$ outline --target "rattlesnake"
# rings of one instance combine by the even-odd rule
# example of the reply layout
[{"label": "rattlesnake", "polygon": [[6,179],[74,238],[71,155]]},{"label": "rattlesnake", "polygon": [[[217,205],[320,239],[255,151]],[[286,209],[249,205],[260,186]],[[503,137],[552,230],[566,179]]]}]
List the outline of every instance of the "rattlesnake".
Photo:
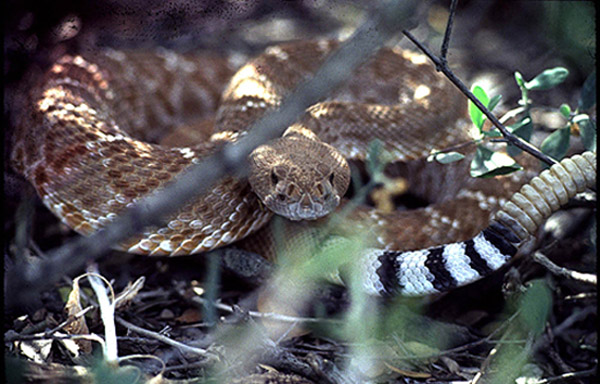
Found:
[{"label": "rattlesnake", "polygon": [[[193,57],[162,50],[141,53],[111,50],[61,57],[30,90],[27,109],[21,114],[13,140],[12,162],[15,169],[32,183],[46,206],[67,225],[85,236],[99,229],[142,196],[164,185],[187,166],[244,135],[248,124],[278,105],[291,88],[315,71],[337,44],[333,41],[293,42],[272,47],[234,72],[229,60],[210,56]],[[134,253],[150,255],[185,255],[203,252],[243,239],[265,226],[275,212],[294,220],[317,220],[315,226],[340,203],[351,179],[347,160],[365,160],[370,140],[377,138],[384,142],[383,150],[397,161],[425,158],[433,148],[444,148],[469,141],[465,99],[418,54],[384,47],[354,74],[351,81],[328,100],[313,106],[279,139],[256,149],[250,157],[250,181],[227,178],[168,218],[166,226],[146,229],[143,234],[114,247]],[[496,208],[532,175],[525,172],[495,180],[474,181],[466,175],[467,160],[445,168],[422,161],[403,167],[411,182],[422,181],[413,189],[435,204],[421,210],[383,213],[361,206],[350,217],[376,234],[360,261],[364,267],[364,286],[368,293],[417,295],[442,291],[471,282],[504,264],[549,214],[570,197],[595,183],[595,153],[586,153],[552,167],[510,199],[482,232]],[[266,243],[265,237],[255,237],[254,243]],[[336,243],[340,237],[332,237],[324,246]],[[181,147],[182,134],[191,144]]]}]

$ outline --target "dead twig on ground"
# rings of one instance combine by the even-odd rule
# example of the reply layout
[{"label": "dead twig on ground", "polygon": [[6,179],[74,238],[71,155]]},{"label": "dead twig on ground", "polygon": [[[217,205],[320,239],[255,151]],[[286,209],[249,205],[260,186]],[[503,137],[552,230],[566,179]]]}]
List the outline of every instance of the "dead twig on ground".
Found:
[{"label": "dead twig on ground", "polygon": [[588,284],[597,285],[597,276],[593,274],[579,272],[575,271],[559,266],[554,263],[549,259],[540,251],[535,251],[532,256],[533,260],[540,264],[550,271],[554,275],[566,277],[571,279],[583,282]]},{"label": "dead twig on ground", "polygon": [[206,364],[210,364],[219,360],[219,356],[205,349],[190,346],[172,339],[159,333],[145,329],[129,322],[118,316],[115,317],[116,322],[133,332],[158,340],[168,345],[170,345],[179,349],[183,352],[189,353],[207,358]]}]

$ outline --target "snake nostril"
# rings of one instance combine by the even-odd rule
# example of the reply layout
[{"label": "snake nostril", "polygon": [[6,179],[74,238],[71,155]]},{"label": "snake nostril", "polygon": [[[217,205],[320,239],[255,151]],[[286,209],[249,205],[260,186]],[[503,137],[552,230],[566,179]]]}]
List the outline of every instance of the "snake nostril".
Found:
[{"label": "snake nostril", "polygon": [[286,194],[289,196],[294,196],[294,195],[296,191],[296,186],[295,188],[294,184],[290,184],[287,188],[286,190]]},{"label": "snake nostril", "polygon": [[318,195],[322,197],[326,192],[325,189],[321,183],[319,183],[315,188]]}]

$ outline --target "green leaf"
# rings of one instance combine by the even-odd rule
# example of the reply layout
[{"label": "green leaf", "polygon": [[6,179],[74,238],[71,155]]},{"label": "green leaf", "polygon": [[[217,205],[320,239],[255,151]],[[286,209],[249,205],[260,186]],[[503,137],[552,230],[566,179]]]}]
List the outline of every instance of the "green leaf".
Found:
[{"label": "green leaf", "polygon": [[131,383],[133,384],[142,382],[142,377],[140,369],[137,367],[132,365],[120,367],[109,363],[99,358],[97,358],[93,363],[91,367],[91,374],[92,382],[98,382],[116,384],[127,383]]},{"label": "green leaf", "polygon": [[[468,109],[470,117],[474,125],[481,130],[482,129],[485,118],[482,111],[474,104],[470,100],[468,104]],[[474,95],[486,108],[489,103],[489,99],[485,91],[479,85],[474,85],[471,90]]]},{"label": "green leaf", "polygon": [[[513,134],[529,142],[533,131],[533,125],[530,117],[526,116],[518,122],[507,127]],[[511,144],[507,145],[507,153],[512,157],[519,155],[521,153],[521,149]]]},{"label": "green leaf", "polygon": [[458,161],[466,157],[462,154],[458,152],[447,152],[445,153],[439,153],[435,155],[434,154],[434,159],[438,162],[442,164],[447,164]]},{"label": "green leaf", "polygon": [[488,131],[483,131],[482,133],[484,136],[493,138],[498,137],[502,137],[502,135],[500,131],[496,128],[495,127]]},{"label": "green leaf", "polygon": [[521,73],[517,71],[514,75],[518,86],[520,87],[518,88],[524,88],[525,86],[525,81]]},{"label": "green leaf", "polygon": [[521,311],[519,316],[523,324],[531,331],[538,335],[542,333],[545,327],[546,321],[550,312],[552,304],[552,295],[550,290],[546,283],[542,280],[538,279],[532,281],[530,286],[520,299],[520,307]]},{"label": "green leaf", "polygon": [[569,73],[567,69],[562,67],[558,67],[554,68],[545,70],[530,81],[525,83],[525,88],[529,90],[544,90],[549,89],[561,83],[565,80]]},{"label": "green leaf", "polygon": [[402,344],[403,348],[407,356],[414,356],[412,355],[421,356],[434,356],[440,353],[440,350],[436,348],[426,344],[415,341],[407,341]]},{"label": "green leaf", "polygon": [[496,107],[501,100],[503,95],[499,94],[494,96],[490,99],[488,106],[487,104],[487,108],[491,111]]},{"label": "green leaf", "polygon": [[573,122],[578,125],[583,145],[589,151],[596,151],[596,127],[593,121],[585,114],[581,114],[573,117]]},{"label": "green leaf", "polygon": [[557,160],[561,160],[566,154],[569,147],[570,135],[570,127],[568,127],[557,130],[547,137],[542,143],[540,148],[542,152],[548,155]]},{"label": "green leaf", "polygon": [[570,106],[567,104],[562,104],[559,109],[560,113],[566,118],[569,119],[572,112]]},{"label": "green leaf", "polygon": [[596,104],[596,71],[594,70],[587,78],[583,84],[578,104],[578,108],[580,111],[584,111],[590,108]]},{"label": "green leaf", "polygon": [[470,175],[474,177],[481,177],[485,178],[508,174],[521,169],[521,167],[509,156],[500,152],[495,152],[483,146],[478,146],[476,154],[471,163]]}]

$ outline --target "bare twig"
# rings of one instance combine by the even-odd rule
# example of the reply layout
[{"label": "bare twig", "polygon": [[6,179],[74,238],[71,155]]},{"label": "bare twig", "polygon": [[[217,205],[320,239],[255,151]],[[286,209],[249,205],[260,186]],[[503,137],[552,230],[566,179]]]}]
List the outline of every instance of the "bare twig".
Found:
[{"label": "bare twig", "polygon": [[542,265],[549,270],[552,274],[569,278],[575,280],[594,285],[597,285],[597,276],[593,274],[584,273],[573,271],[557,265],[547,258],[542,252],[536,251],[532,256],[534,261],[535,261]]},{"label": "bare twig", "polygon": [[554,160],[541,152],[534,146],[509,132],[505,126],[482,104],[464,84],[450,69],[445,62],[435,55],[409,32],[405,30],[403,33],[427,56],[433,61],[437,69],[443,73],[469,100],[475,104],[492,123],[495,126],[499,129],[502,134],[508,141],[511,144],[532,155],[547,164],[552,165],[558,163]]},{"label": "bare twig", "polygon": [[533,384],[544,384],[556,382],[564,383],[565,381],[595,375],[597,371],[597,368],[592,368],[592,369],[581,371],[575,372],[571,372],[552,377],[531,382]]},{"label": "bare twig", "polygon": [[587,300],[586,299],[592,300],[596,300],[597,298],[597,292],[593,291],[595,292],[586,292],[580,293],[573,295],[569,295],[564,297],[564,301]]},{"label": "bare twig", "polygon": [[52,329],[44,332],[43,333],[31,334],[29,332],[20,334],[16,334],[12,336],[5,334],[5,341],[22,340],[35,340],[47,338],[51,338],[54,334],[78,319],[94,308],[93,306],[88,306],[80,311],[76,314],[67,318],[67,319]]},{"label": "bare twig", "polygon": [[[154,377],[158,377],[160,376],[165,372],[166,366],[165,362],[160,358],[156,356],[147,354],[134,354],[130,355],[119,358],[119,363],[124,363],[122,362],[138,359],[149,359],[154,360],[159,362],[161,366],[159,373],[155,374]],[[151,381],[153,380],[148,380]]]},{"label": "bare twig", "polygon": [[5,335],[5,342],[40,340],[85,340],[98,342],[100,344],[104,347],[104,339],[98,335],[94,334],[71,334],[59,335],[55,334],[49,335],[44,334],[26,335],[20,335]]},{"label": "bare twig", "polygon": [[452,27],[453,26],[454,16],[456,12],[456,7],[458,0],[452,0],[450,7],[449,17],[448,19],[444,37],[441,48],[441,52],[440,59],[446,66],[447,64],[447,53],[449,45]]},{"label": "bare twig", "polygon": [[201,356],[206,358],[211,361],[215,362],[219,360],[219,357],[215,354],[207,350],[201,348],[195,347],[190,346],[167,337],[159,333],[142,328],[135,325],[125,320],[118,316],[115,317],[116,322],[122,325],[128,329],[136,333],[159,340],[164,343],[170,345],[179,349],[183,352],[185,352]]},{"label": "bare twig", "polygon": [[113,246],[140,232],[145,226],[158,225],[166,214],[174,211],[192,198],[204,192],[218,180],[227,175],[242,177],[247,173],[246,158],[254,148],[270,139],[277,137],[301,115],[307,108],[320,100],[349,77],[351,73],[397,31],[409,27],[417,1],[390,1],[371,15],[339,49],[332,53],[311,79],[300,85],[283,101],[279,109],[265,116],[251,126],[250,133],[234,144],[226,146],[220,151],[189,168],[163,189],[142,199],[107,226],[87,238],[80,238],[51,252],[49,260],[32,264],[20,263],[6,275],[6,306],[11,307],[27,306],[35,301],[39,292],[55,283],[65,274],[70,274],[82,268],[86,262],[97,259]]},{"label": "bare twig", "polygon": [[[300,324],[305,323],[331,323],[342,324],[342,320],[324,319],[308,317],[302,317],[279,314],[280,313],[251,311],[247,311],[246,314],[251,317],[259,319],[266,319],[286,323]],[[215,308],[229,313],[234,313],[239,312],[239,310],[229,305],[221,303],[213,303]],[[189,300],[203,306],[207,305],[207,300],[195,295]]]}]

